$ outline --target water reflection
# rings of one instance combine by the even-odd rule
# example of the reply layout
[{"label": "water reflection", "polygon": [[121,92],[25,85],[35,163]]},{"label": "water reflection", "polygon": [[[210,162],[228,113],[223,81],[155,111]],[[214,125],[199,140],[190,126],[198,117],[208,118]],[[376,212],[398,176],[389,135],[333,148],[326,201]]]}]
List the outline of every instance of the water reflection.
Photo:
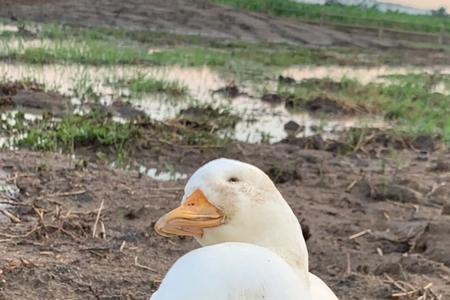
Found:
[{"label": "water reflection", "polygon": [[163,171],[156,168],[147,168],[144,166],[140,166],[139,168],[139,172],[156,180],[161,181],[167,181],[180,180],[187,179],[188,175],[187,174],[183,174],[175,171]]},{"label": "water reflection", "polygon": [[450,74],[450,66],[439,66],[417,67],[413,66],[403,67],[385,66],[373,67],[367,68],[369,67],[332,66],[321,66],[317,67],[305,66],[293,67],[285,69],[281,74],[284,76],[290,77],[298,81],[314,78],[329,78],[336,81],[339,81],[344,78],[356,80],[363,84],[367,84],[373,82],[380,82],[382,83],[387,82],[384,77],[391,75],[423,74],[432,74],[437,73],[446,74]]},{"label": "water reflection", "polygon": [[[87,111],[81,107],[85,100],[79,98],[80,90],[88,89],[94,94],[99,95],[99,102],[108,105],[130,93],[126,88],[113,87],[110,83],[119,80],[128,80],[143,74],[151,78],[169,81],[175,81],[188,87],[190,96],[183,99],[176,99],[164,94],[151,94],[130,100],[132,106],[144,112],[154,120],[166,120],[174,117],[181,111],[194,103],[203,104],[210,104],[217,107],[227,107],[233,112],[243,117],[243,121],[238,123],[232,137],[239,140],[254,143],[265,139],[270,142],[276,142],[287,136],[282,126],[289,121],[295,121],[306,128],[301,134],[307,136],[316,133],[313,128],[319,128],[325,137],[333,137],[336,132],[345,130],[351,127],[376,127],[385,126],[381,119],[370,117],[334,118],[322,118],[302,113],[291,113],[282,105],[274,105],[261,101],[257,98],[243,95],[231,100],[218,94],[212,95],[212,91],[226,86],[229,82],[221,77],[218,73],[207,67],[193,68],[172,67],[108,66],[101,67],[73,65],[33,65],[0,63],[0,74],[3,78],[11,81],[32,80],[45,85],[47,89],[54,90],[71,98],[72,104],[76,106],[78,111]],[[381,76],[392,75],[427,73],[434,73],[438,71],[445,74],[450,74],[450,67],[393,67],[359,68],[335,66],[325,67],[295,67],[284,70],[281,74],[300,80],[311,78],[330,78],[338,81],[344,77],[356,79],[364,83],[387,80]],[[243,87],[243,91],[249,95],[259,95],[261,87],[255,86]],[[440,91],[447,86],[440,87]]]}]

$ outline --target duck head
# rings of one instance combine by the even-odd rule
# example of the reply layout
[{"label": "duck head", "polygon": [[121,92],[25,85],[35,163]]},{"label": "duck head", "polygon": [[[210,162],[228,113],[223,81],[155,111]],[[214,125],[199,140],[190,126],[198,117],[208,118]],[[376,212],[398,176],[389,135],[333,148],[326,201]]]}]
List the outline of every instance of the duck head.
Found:
[{"label": "duck head", "polygon": [[299,222],[289,206],[271,180],[263,171],[252,165],[238,161],[223,158],[209,162],[197,170],[188,181],[185,187],[181,205],[159,219],[155,226],[156,231],[163,236],[192,236],[203,246],[227,242],[241,242],[250,243],[269,248],[285,258],[291,263],[300,267],[304,270],[308,268],[308,256],[305,243]]}]

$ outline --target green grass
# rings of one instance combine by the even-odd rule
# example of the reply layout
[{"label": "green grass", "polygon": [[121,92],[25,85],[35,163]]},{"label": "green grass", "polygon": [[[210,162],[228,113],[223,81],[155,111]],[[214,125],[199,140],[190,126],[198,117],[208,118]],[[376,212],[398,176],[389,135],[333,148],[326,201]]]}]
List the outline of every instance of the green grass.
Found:
[{"label": "green grass", "polygon": [[305,4],[287,0],[213,0],[218,3],[228,5],[242,9],[261,12],[273,15],[298,18],[302,20],[320,21],[322,14],[325,14],[325,21],[343,24],[374,26],[381,24],[385,27],[406,30],[429,32],[440,32],[442,27],[446,32],[450,32],[450,18],[437,17],[433,16],[418,16],[395,12],[381,12],[373,8],[367,9],[357,6],[325,5]]},{"label": "green grass", "polygon": [[[195,36],[184,36],[166,33],[142,32],[131,32],[114,29],[88,28],[54,25],[43,25],[35,37],[24,37],[18,33],[12,33],[0,37],[0,59],[34,64],[71,63],[89,65],[131,65],[164,66],[178,65],[184,67],[210,66],[226,74],[237,74],[245,76],[262,75],[277,69],[297,65],[316,65],[339,64],[346,65],[388,63],[399,64],[404,59],[391,52],[380,55],[369,49],[363,50],[359,49],[339,48],[314,49],[304,48],[284,44],[254,43],[207,38]],[[373,59],[366,58],[361,61],[361,51]],[[18,40],[20,45],[14,47]],[[149,49],[157,50],[149,53]]]},{"label": "green grass", "polygon": [[273,51],[254,48],[242,49],[231,51],[192,47],[177,48],[172,50],[163,50],[151,53],[141,46],[130,47],[103,41],[89,41],[79,42],[70,41],[66,42],[58,42],[51,46],[35,46],[20,48],[6,48],[0,49],[0,55],[5,58],[32,64],[69,63],[74,63],[90,65],[149,65],[158,66],[177,65],[185,67],[209,66],[214,67],[226,67],[234,65],[248,64],[266,66],[283,67],[300,64],[312,64],[315,60],[315,54],[310,50],[305,49]]},{"label": "green grass", "polygon": [[397,129],[416,135],[421,134],[438,134],[444,139],[446,143],[450,143],[450,96],[444,94],[431,92],[432,87],[441,82],[447,82],[450,77],[445,75],[416,75],[398,76],[392,79],[392,83],[384,84],[378,84],[372,83],[365,85],[353,80],[344,79],[339,82],[335,82],[329,79],[318,80],[314,79],[304,81],[294,86],[279,85],[279,93],[294,100],[294,108],[301,108],[305,100],[320,96],[326,96],[330,98],[349,105],[358,105],[383,116],[394,123]]},{"label": "green grass", "polygon": [[119,80],[117,83],[113,83],[113,85],[118,86],[122,88],[129,88],[130,96],[134,98],[138,98],[146,94],[158,93],[162,93],[174,97],[178,97],[187,96],[189,92],[188,87],[177,82],[168,81],[151,78],[144,75],[139,75],[135,77],[128,80]]},{"label": "green grass", "polygon": [[73,41],[56,42],[53,46],[35,46],[19,48],[4,48],[0,50],[1,55],[10,59],[32,64],[67,63],[74,63],[94,65],[132,64],[139,64],[150,60],[148,55],[144,50],[119,45],[115,45],[102,41],[77,42]]},{"label": "green grass", "polygon": [[214,107],[209,104],[202,104],[198,105],[195,105],[188,108],[180,111],[179,117],[182,122],[187,123],[191,126],[202,130],[206,130],[212,132],[219,130],[233,129],[236,125],[242,118],[236,114],[231,111],[228,107]]},{"label": "green grass", "polygon": [[159,122],[147,119],[142,119],[138,122],[119,123],[114,121],[106,113],[94,112],[84,115],[66,115],[60,120],[53,120],[49,115],[42,120],[30,121],[25,120],[23,113],[16,114],[14,118],[15,124],[10,126],[7,121],[0,120],[0,133],[12,134],[16,137],[12,141],[14,147],[36,151],[50,151],[81,154],[91,153],[105,159],[112,158],[120,164],[125,163],[130,152],[141,151],[141,146],[148,143],[152,145],[156,142],[159,146],[155,146],[155,151],[161,144],[198,146],[207,148],[212,147],[221,147],[232,141],[227,137],[217,135],[218,130],[233,127],[237,121],[236,116],[223,109],[211,109],[217,118],[213,121],[220,125],[214,128],[205,126],[197,127],[188,122],[182,121],[178,118],[174,120],[165,122]]},{"label": "green grass", "polygon": [[73,153],[76,148],[87,146],[98,146],[106,147],[118,154],[124,149],[126,143],[136,132],[134,128],[129,124],[123,124],[115,122],[103,114],[94,112],[86,115],[67,115],[59,122],[55,122],[49,119],[45,119],[23,129],[24,137],[20,138],[15,141],[15,146],[28,149],[40,151],[56,151],[61,150],[65,152]]},{"label": "green grass", "polygon": [[395,83],[419,84],[425,88],[431,89],[437,85],[442,84],[445,88],[450,90],[450,75],[446,74],[440,74],[436,73],[434,74],[417,74],[395,75],[387,75],[382,77],[390,80]]},{"label": "green grass", "polygon": [[161,123],[152,122],[162,142],[171,145],[178,144],[203,148],[210,148],[223,147],[232,141],[231,136],[237,123],[241,120],[241,117],[235,114],[225,107],[213,107],[210,105],[195,105],[181,111],[175,119]]},{"label": "green grass", "polygon": [[[236,66],[283,67],[301,64],[328,63],[321,51],[301,48],[285,45],[269,45],[260,43],[226,42],[215,39],[207,39],[149,32],[129,32],[117,30],[76,28],[67,26],[44,25],[33,41],[45,41],[45,44],[24,44],[31,39],[25,39],[19,35],[10,34],[0,37],[0,57],[32,64],[69,63],[74,63],[90,65],[113,65],[117,64],[132,65],[151,65],[158,66],[177,65],[186,67],[207,66],[222,68],[236,69]],[[19,46],[15,47],[11,46],[11,41],[19,41]],[[157,48],[157,51],[149,52],[149,48]]]}]

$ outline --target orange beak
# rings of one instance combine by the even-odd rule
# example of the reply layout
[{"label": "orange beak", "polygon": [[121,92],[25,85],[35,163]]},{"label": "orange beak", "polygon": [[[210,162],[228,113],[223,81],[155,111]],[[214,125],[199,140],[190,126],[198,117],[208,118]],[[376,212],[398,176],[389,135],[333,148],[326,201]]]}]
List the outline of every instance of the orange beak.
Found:
[{"label": "orange beak", "polygon": [[192,195],[190,195],[182,205],[161,217],[155,225],[155,229],[158,234],[169,237],[174,235],[181,236],[185,236],[202,237],[204,228],[210,228],[219,226],[224,224],[224,216],[220,210],[208,201],[208,200],[201,190],[197,189]]}]

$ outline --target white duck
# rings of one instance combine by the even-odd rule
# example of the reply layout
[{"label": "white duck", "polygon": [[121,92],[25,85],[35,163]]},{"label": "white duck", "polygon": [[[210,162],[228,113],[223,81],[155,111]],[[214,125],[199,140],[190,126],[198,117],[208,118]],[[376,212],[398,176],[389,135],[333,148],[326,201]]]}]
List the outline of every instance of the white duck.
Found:
[{"label": "white duck", "polygon": [[[180,259],[169,272],[153,300],[174,300],[170,297],[159,298],[167,294],[167,290],[175,289],[176,280],[184,276],[192,276],[191,272],[195,264],[201,264],[202,257],[215,256],[216,251],[221,254],[221,247],[225,247],[226,243],[232,242],[233,247],[237,247],[254,245],[255,257],[259,256],[258,252],[262,248],[269,249],[262,256],[274,253],[284,260],[295,274],[300,283],[299,296],[294,296],[299,300],[308,299],[308,294],[303,287],[305,284],[310,291],[312,300],[337,300],[336,296],[322,280],[308,271],[308,253],[299,222],[289,206],[268,176],[262,171],[256,167],[242,162],[226,159],[218,159],[208,163],[197,170],[188,181],[185,188],[185,193],[180,206],[163,216],[155,226],[157,233],[168,236],[172,235],[193,236],[203,246],[210,246],[192,252]],[[250,260],[246,266],[247,259],[238,260],[241,264],[233,264],[234,272],[223,276],[233,276],[253,266]],[[265,272],[255,269],[250,271],[257,280]],[[223,257],[222,263],[230,264],[234,257]],[[275,285],[272,287],[279,291],[285,287]],[[228,299],[261,299],[259,298],[224,298]],[[184,261],[195,258],[193,264]],[[291,299],[280,297],[276,299]],[[263,277],[260,282],[265,282]],[[218,299],[216,294],[213,299]],[[279,266],[279,270],[284,268]]]},{"label": "white duck", "polygon": [[246,243],[221,243],[216,245],[204,247],[190,252],[179,259],[167,274],[157,292],[153,294],[150,300],[271,300],[312,300],[306,281],[302,282],[288,264],[276,254],[265,248]]}]

